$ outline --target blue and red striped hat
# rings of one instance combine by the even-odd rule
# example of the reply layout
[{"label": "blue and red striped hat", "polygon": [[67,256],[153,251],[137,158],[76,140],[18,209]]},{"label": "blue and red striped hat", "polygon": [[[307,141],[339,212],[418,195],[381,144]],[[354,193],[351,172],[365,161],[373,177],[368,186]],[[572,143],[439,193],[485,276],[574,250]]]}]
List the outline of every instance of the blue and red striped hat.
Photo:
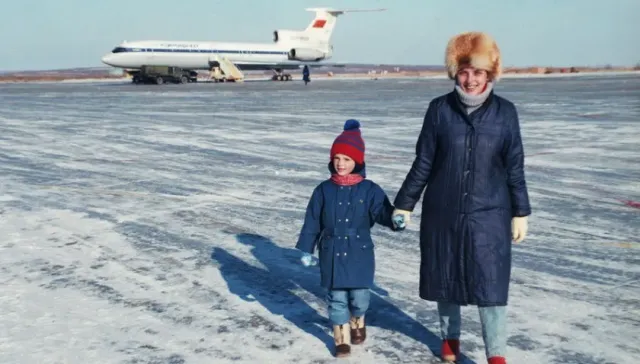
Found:
[{"label": "blue and red striped hat", "polygon": [[354,160],[358,164],[364,164],[365,143],[361,135],[359,120],[350,119],[345,122],[344,130],[334,141],[330,153],[330,160],[332,160],[336,154],[343,154],[348,156]]}]

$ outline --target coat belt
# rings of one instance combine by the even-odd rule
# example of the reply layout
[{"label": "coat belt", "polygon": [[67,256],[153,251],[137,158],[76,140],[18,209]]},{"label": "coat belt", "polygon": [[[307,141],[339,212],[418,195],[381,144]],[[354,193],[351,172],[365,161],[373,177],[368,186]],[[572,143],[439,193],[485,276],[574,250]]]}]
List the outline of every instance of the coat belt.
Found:
[{"label": "coat belt", "polygon": [[346,228],[348,229],[340,228],[335,228],[333,229],[324,229],[322,232],[322,237],[326,237],[345,236],[357,236],[359,235],[366,236],[370,235],[370,230],[365,228]]}]

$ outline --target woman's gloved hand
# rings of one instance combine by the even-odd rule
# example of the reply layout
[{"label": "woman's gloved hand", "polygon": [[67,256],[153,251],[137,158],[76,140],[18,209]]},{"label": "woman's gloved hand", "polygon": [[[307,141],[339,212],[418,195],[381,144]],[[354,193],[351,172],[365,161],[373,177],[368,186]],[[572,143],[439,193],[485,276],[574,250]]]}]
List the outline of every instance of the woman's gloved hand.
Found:
[{"label": "woman's gloved hand", "polygon": [[528,227],[527,217],[513,217],[512,220],[512,238],[515,243],[519,243],[523,241],[527,235]]}]

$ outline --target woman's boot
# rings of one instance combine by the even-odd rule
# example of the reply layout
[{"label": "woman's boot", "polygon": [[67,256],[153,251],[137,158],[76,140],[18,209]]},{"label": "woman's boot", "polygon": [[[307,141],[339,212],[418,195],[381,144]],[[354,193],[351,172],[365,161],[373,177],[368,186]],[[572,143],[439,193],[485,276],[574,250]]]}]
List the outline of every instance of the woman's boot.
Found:
[{"label": "woman's boot", "polygon": [[354,345],[362,344],[366,338],[366,329],[365,325],[364,316],[359,317],[351,317],[350,321],[351,337],[351,343]]},{"label": "woman's boot", "polygon": [[459,340],[453,339],[447,339],[442,341],[441,354],[441,358],[443,361],[452,363],[457,360],[460,353],[460,344]]},{"label": "woman's boot", "polygon": [[351,343],[350,336],[350,332],[349,323],[341,325],[333,325],[334,331],[335,353],[336,358],[345,357],[349,356],[351,351],[350,344]]}]

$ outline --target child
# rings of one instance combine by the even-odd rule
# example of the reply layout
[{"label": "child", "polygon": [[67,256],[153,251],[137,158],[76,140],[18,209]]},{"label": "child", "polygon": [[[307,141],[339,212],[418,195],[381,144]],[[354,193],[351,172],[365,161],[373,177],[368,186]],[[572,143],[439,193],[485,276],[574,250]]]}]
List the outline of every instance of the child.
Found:
[{"label": "child", "polygon": [[370,229],[376,223],[386,226],[394,230],[404,230],[403,224],[392,220],[393,206],[382,188],[370,180],[366,180],[364,157],[365,145],[360,132],[360,123],[356,120],[351,119],[346,121],[343,132],[335,140],[331,149],[329,167],[331,178],[320,183],[314,190],[308,204],[304,221],[296,248],[306,253],[303,262],[318,248],[321,277],[321,285],[329,291],[327,295],[329,318],[333,325],[336,357],[342,357],[350,355],[350,344],[361,344],[366,338],[364,315],[369,306],[370,294],[369,289],[373,284],[375,266],[374,247],[371,237]]}]

